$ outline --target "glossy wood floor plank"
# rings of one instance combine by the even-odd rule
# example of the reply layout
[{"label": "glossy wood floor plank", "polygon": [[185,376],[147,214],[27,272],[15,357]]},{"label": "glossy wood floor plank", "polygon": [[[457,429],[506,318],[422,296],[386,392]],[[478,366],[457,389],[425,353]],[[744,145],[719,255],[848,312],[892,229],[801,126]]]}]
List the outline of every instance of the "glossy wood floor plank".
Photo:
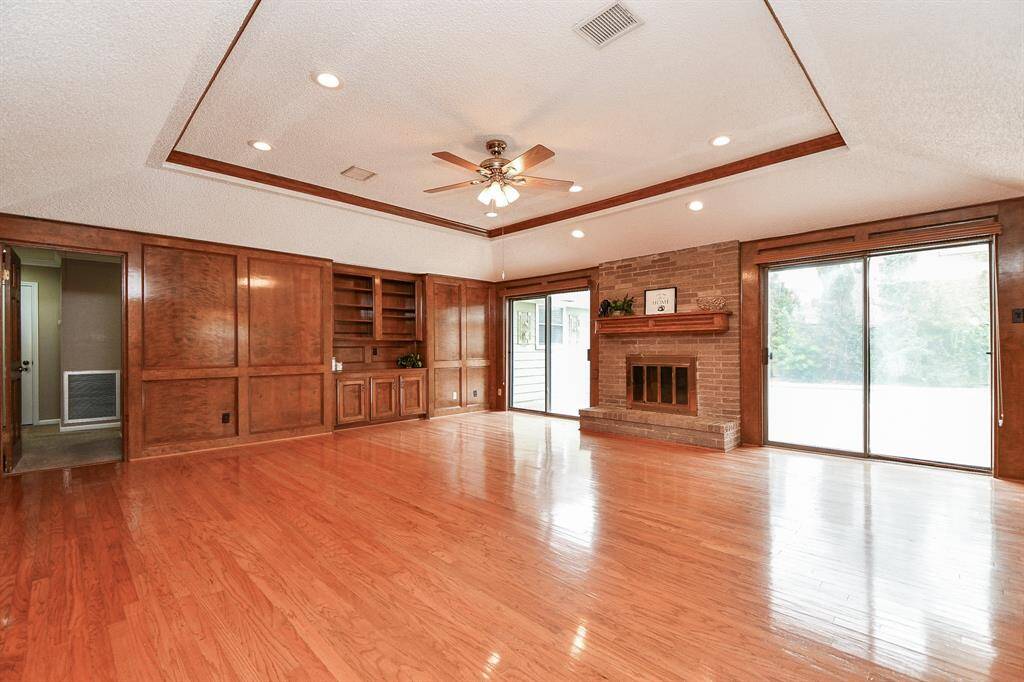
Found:
[{"label": "glossy wood floor plank", "polygon": [[328,437],[259,445],[163,460],[30,474],[0,481],[0,678],[13,680],[496,679],[1022,679],[1024,672],[1024,486],[965,473],[762,449],[723,454],[611,436],[580,435],[574,422],[528,415],[489,413],[345,431]]}]

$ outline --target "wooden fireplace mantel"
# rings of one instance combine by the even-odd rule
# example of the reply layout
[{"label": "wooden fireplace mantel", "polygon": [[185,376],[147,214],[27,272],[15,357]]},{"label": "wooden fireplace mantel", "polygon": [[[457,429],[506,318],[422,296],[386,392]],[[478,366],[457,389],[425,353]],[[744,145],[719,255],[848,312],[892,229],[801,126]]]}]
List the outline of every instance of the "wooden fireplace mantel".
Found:
[{"label": "wooden fireplace mantel", "polygon": [[596,334],[659,334],[682,333],[719,333],[729,330],[729,317],[732,313],[728,311],[696,311],[657,315],[640,315],[596,318]]}]

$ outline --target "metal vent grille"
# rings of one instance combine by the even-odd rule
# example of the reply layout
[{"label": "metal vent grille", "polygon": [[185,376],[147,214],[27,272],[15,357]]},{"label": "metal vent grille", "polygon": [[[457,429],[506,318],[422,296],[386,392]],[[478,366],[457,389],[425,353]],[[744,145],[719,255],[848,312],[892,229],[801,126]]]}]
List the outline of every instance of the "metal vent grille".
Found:
[{"label": "metal vent grille", "polygon": [[78,423],[96,421],[108,421],[120,417],[120,400],[119,393],[120,383],[119,370],[110,371],[69,371],[64,374],[64,423]]},{"label": "metal vent grille", "polygon": [[582,22],[575,27],[575,31],[597,47],[602,47],[613,40],[638,27],[643,23],[638,17],[620,3],[615,3],[595,16]]},{"label": "metal vent grille", "polygon": [[353,165],[341,172],[342,176],[358,181],[364,181],[368,180],[376,175],[376,173]]}]

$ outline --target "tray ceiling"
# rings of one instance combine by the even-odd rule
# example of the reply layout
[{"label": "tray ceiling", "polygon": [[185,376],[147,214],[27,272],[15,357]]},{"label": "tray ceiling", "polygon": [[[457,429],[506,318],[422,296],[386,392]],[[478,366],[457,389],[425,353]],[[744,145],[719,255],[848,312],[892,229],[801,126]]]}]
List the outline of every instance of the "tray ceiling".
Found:
[{"label": "tray ceiling", "polygon": [[[526,1],[502,4],[501,13],[485,2],[460,4],[457,22],[450,19],[451,5],[439,2],[307,3],[261,0],[183,132],[175,151],[355,195],[484,229],[516,224],[837,132],[766,5],[760,1],[715,3],[633,0],[626,5],[645,23],[599,50],[572,31],[575,25],[603,8],[604,3]],[[429,195],[423,189],[474,179],[472,173],[431,157],[432,151],[447,150],[476,162],[487,156],[482,143],[494,136],[509,141],[509,158],[537,143],[551,148],[557,156],[530,170],[531,175],[576,180],[585,190],[575,194],[529,189],[496,219],[487,218],[473,188]],[[322,89],[312,78],[318,72],[336,73],[343,81],[340,90]],[[364,183],[340,175],[352,165],[377,173]],[[727,147],[713,147],[709,140],[724,133],[733,140]],[[274,149],[259,153],[248,141],[267,140]]]}]

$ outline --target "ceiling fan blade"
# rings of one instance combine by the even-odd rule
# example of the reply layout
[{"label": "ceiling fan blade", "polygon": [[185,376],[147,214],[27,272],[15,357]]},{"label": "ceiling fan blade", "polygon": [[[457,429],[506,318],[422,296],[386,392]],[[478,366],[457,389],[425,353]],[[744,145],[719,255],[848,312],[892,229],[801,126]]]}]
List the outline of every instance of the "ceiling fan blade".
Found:
[{"label": "ceiling fan blade", "polygon": [[502,168],[503,172],[508,176],[516,175],[554,156],[554,152],[542,145],[536,145],[511,161]]},{"label": "ceiling fan blade", "polygon": [[526,181],[523,184],[528,187],[534,187],[556,189],[567,191],[574,185],[573,181],[544,178],[529,176],[518,176]]},{"label": "ceiling fan blade", "polygon": [[481,170],[480,166],[465,159],[446,151],[442,151],[433,153],[433,156],[453,164],[476,172]]},{"label": "ceiling fan blade", "polygon": [[477,185],[482,183],[485,181],[481,179],[477,180],[467,181],[439,187],[424,190],[425,193],[435,193],[455,189]]}]

